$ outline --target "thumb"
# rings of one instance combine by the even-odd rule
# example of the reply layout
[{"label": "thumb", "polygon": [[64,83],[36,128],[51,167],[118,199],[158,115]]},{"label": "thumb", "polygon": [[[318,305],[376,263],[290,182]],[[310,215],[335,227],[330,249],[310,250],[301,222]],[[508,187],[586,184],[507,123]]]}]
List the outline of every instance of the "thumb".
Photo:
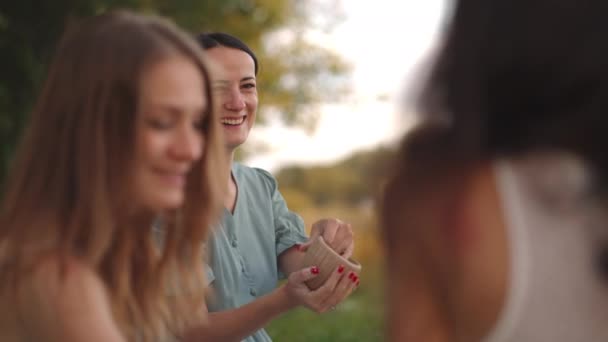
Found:
[{"label": "thumb", "polygon": [[307,267],[303,269],[293,272],[289,275],[288,280],[293,283],[303,283],[318,276],[319,272],[319,268],[316,266],[310,266],[312,267]]},{"label": "thumb", "polygon": [[317,230],[313,230],[307,242],[304,243],[299,246],[299,249],[302,253],[303,252],[307,251],[310,246],[314,242],[317,237],[321,235],[321,234],[322,233]]}]

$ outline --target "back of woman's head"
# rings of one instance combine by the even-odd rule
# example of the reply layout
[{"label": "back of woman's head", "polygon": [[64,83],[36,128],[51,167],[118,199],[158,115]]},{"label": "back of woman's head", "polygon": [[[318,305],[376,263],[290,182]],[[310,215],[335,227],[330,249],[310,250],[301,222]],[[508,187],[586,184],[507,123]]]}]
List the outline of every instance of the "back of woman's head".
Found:
[{"label": "back of woman's head", "polygon": [[[387,184],[382,207],[382,224],[389,269],[404,268],[403,264],[410,265],[410,272],[388,272],[391,301],[390,332],[399,337],[403,326],[419,324],[418,329],[433,328],[438,321],[448,329],[458,330],[457,322],[468,322],[469,317],[462,319],[459,303],[448,295],[459,290],[458,285],[444,280],[467,278],[466,270],[460,269],[458,261],[447,260],[462,257],[457,253],[451,253],[459,242],[450,232],[457,230],[455,221],[464,216],[467,187],[486,163],[501,158],[517,158],[526,154],[561,151],[576,155],[588,164],[599,181],[605,183],[608,178],[608,155],[604,150],[608,128],[608,42],[608,2],[601,0],[462,0],[455,1],[451,18],[418,105],[421,123],[405,136],[391,181]],[[399,301],[399,296],[429,304],[413,317],[398,316],[406,305]],[[479,251],[489,245],[482,239],[470,239]],[[410,294],[402,295],[406,284]]]},{"label": "back of woman's head", "polygon": [[608,31],[608,3],[600,0],[573,1],[569,0],[462,0],[455,4],[452,21],[421,101],[420,111],[422,115],[432,117],[432,122],[424,128],[427,133],[416,133],[427,137],[414,139],[428,140],[429,149],[435,140],[445,154],[462,158],[482,159],[516,155],[538,149],[562,149],[583,156],[604,173],[608,174],[608,156],[603,150],[605,132],[608,128],[608,118],[604,113],[608,106],[608,43],[605,36]]},{"label": "back of woman's head", "polygon": [[[8,249],[3,253],[12,257],[16,274],[22,271],[19,267],[31,267],[39,253],[49,252],[80,257],[99,271],[109,290],[119,320],[126,323],[122,328],[139,326],[146,337],[168,322],[188,320],[194,306],[200,312],[201,298],[198,293],[202,269],[199,252],[208,227],[220,207],[221,189],[217,180],[222,173],[221,150],[217,120],[213,119],[209,84],[200,49],[195,41],[168,21],[121,11],[103,14],[69,27],[61,41],[18,151],[9,176],[1,210],[0,244]],[[131,227],[124,209],[129,207],[135,140],[135,120],[142,73],[150,66],[172,56],[185,57],[195,65],[204,81],[208,105],[202,123],[205,147],[202,159],[194,164],[189,174],[185,204],[177,210],[162,253],[158,253],[150,238],[150,226]],[[176,306],[184,312],[171,312],[165,299],[167,283],[178,283],[194,296]],[[177,277],[177,281],[166,281],[170,274]]]},{"label": "back of woman's head", "polygon": [[[608,154],[604,153],[605,135],[608,130],[608,117],[604,113],[608,108],[608,43],[604,34],[608,31],[608,3],[601,0],[587,0],[574,2],[570,0],[463,0],[455,2],[443,40],[418,103],[419,125],[406,135],[399,153],[393,179],[387,189],[384,206],[386,225],[393,219],[399,227],[401,209],[422,204],[421,198],[435,192],[446,195],[462,184],[462,176],[479,163],[499,158],[512,158],[536,151],[555,150],[572,153],[587,161],[595,173],[598,190],[604,189],[608,175]],[[388,238],[388,243],[398,243],[399,238]],[[388,233],[398,233],[392,229],[387,229]]]}]

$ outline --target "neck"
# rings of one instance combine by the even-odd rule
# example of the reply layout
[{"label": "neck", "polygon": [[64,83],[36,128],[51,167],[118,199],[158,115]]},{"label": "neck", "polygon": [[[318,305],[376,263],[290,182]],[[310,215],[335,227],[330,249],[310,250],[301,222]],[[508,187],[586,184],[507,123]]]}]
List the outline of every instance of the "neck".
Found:
[{"label": "neck", "polygon": [[129,225],[133,225],[133,227],[152,227],[152,226],[158,218],[164,217],[167,213],[163,212],[156,213],[152,211],[144,210],[146,211],[140,211],[136,213],[132,213],[132,214],[125,218],[125,220]]},{"label": "neck", "polygon": [[229,161],[229,165],[227,177],[227,191],[224,200],[224,206],[232,213],[234,213],[234,209],[236,202],[237,191],[237,187],[235,182],[232,176],[232,167],[234,160],[235,149],[231,148],[227,148],[227,161]]},{"label": "neck", "polygon": [[235,150],[235,148],[226,147],[226,160],[228,163],[228,167],[229,165],[227,172],[228,172],[227,177],[228,175],[227,179],[229,187],[229,189],[233,181],[232,178],[232,166],[234,162]]}]

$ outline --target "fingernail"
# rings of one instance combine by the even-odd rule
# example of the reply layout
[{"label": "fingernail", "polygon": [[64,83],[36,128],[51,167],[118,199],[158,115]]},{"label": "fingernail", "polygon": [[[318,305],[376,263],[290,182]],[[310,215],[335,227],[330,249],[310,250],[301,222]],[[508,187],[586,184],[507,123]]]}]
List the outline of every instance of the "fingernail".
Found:
[{"label": "fingernail", "polygon": [[339,274],[343,273],[344,270],[344,266],[342,265],[340,265],[337,271],[339,272],[337,273],[341,273]]},{"label": "fingernail", "polygon": [[352,280],[353,279],[354,279],[355,274],[352,272],[350,272],[348,278]]},{"label": "fingernail", "polygon": [[302,245],[300,244],[296,244],[295,246],[298,251],[301,251],[302,249]]},{"label": "fingernail", "polygon": [[311,267],[311,270],[310,270],[312,274],[316,274],[315,275],[319,273],[319,268],[316,266]]},{"label": "fingernail", "polygon": [[353,275],[352,281],[355,282],[357,282],[359,278],[358,277],[357,275]]}]

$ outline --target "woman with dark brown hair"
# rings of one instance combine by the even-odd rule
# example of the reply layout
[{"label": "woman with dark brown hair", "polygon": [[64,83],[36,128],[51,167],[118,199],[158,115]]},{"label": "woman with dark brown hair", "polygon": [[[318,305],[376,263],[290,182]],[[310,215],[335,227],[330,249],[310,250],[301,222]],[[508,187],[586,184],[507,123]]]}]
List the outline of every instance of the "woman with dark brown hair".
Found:
[{"label": "woman with dark brown hair", "polygon": [[397,169],[386,189],[383,206],[383,223],[389,270],[389,336],[392,341],[608,341],[608,229],[607,203],[608,156],[606,152],[608,125],[608,3],[601,0],[576,1],[564,0],[462,0],[455,3],[452,21],[420,102],[421,123],[406,138],[398,156]]},{"label": "woman with dark brown hair", "polygon": [[[204,324],[204,279],[201,247],[209,227],[217,218],[226,181],[218,120],[213,117],[209,83],[200,47],[188,36],[166,20],[124,12],[112,12],[85,20],[67,31],[61,41],[13,164],[0,211],[0,301],[3,311],[0,315],[0,341],[153,341],[183,334],[188,327]],[[160,247],[151,232],[152,222],[160,216],[167,225],[166,234]]]}]

